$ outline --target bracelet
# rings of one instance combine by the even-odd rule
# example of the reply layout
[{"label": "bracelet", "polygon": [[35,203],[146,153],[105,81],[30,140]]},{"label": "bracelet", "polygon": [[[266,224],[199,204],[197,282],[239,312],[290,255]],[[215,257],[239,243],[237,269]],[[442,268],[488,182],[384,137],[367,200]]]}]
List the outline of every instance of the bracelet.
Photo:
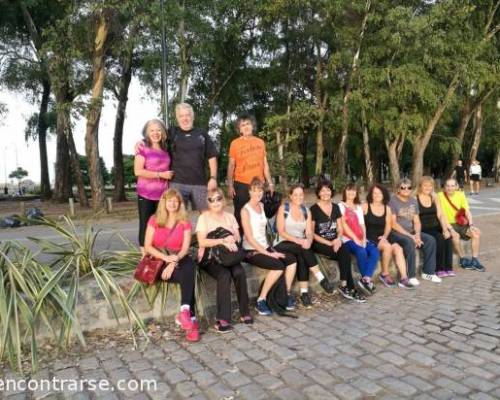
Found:
[{"label": "bracelet", "polygon": [[215,176],[210,176],[210,179],[218,180],[217,179]]}]

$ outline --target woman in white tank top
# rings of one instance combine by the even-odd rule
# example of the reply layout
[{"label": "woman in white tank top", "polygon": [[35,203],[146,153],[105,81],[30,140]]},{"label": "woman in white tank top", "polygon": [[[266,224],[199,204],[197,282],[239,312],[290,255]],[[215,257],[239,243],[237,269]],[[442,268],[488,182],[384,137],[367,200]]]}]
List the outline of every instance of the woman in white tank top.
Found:
[{"label": "woman in white tank top", "polygon": [[241,212],[241,220],[244,234],[242,247],[247,251],[247,256],[246,260],[250,263],[261,268],[269,270],[263,283],[257,302],[256,309],[260,315],[271,315],[272,311],[267,303],[266,298],[270,290],[284,272],[287,291],[289,294],[296,270],[296,260],[293,254],[278,252],[269,244],[266,234],[267,219],[264,212],[264,208],[261,202],[264,192],[264,184],[260,179],[255,178],[251,181],[249,189],[250,201],[246,203]]}]

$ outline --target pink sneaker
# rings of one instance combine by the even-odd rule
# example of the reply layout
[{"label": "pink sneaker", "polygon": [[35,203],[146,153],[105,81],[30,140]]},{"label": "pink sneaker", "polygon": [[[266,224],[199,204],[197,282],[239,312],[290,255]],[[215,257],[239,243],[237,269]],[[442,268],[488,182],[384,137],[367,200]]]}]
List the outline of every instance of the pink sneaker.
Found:
[{"label": "pink sneaker", "polygon": [[195,320],[196,321],[192,321],[192,329],[190,329],[186,330],[186,335],[185,337],[188,342],[198,342],[200,339],[199,329],[199,325],[197,321]]},{"label": "pink sneaker", "polygon": [[447,272],[447,276],[450,277],[455,277],[456,275],[456,273],[452,270],[448,270],[450,271],[445,271]]},{"label": "pink sneaker", "polygon": [[448,277],[448,273],[445,271],[439,271],[435,274],[440,278]]},{"label": "pink sneaker", "polygon": [[191,314],[189,310],[182,310],[176,315],[175,319],[175,323],[183,329],[185,330],[189,330],[193,329],[193,322],[191,318]]}]

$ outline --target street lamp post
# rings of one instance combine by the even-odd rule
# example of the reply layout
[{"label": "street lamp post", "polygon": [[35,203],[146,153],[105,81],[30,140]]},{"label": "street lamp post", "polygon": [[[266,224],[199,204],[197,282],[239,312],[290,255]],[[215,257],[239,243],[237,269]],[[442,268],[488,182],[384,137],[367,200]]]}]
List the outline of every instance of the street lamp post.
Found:
[{"label": "street lamp post", "polygon": [[163,95],[162,97],[164,101],[162,113],[165,124],[168,129],[168,93],[167,70],[167,53],[166,36],[166,32],[164,10],[164,0],[160,0],[161,14],[162,36],[162,61],[161,65],[162,69],[161,71],[162,81],[162,89]]}]

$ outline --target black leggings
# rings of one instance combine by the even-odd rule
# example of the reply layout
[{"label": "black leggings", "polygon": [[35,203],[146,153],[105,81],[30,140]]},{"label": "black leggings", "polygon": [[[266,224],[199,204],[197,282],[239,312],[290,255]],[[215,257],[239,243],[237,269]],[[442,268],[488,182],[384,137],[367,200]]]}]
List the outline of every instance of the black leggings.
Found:
[{"label": "black leggings", "polygon": [[181,305],[190,305],[192,313],[194,313],[194,298],[195,276],[195,264],[190,256],[184,256],[179,262],[177,266],[174,270],[170,278],[165,282],[179,283],[181,291]]},{"label": "black leggings", "polygon": [[446,240],[443,235],[441,230],[427,230],[423,232],[433,236],[436,242],[436,272],[441,271],[448,271],[452,270],[453,254],[452,241],[451,237]]},{"label": "black leggings", "polygon": [[241,316],[245,316],[249,315],[249,302],[246,276],[245,271],[241,264],[230,267],[225,267],[218,264],[212,260],[207,263],[199,266],[217,281],[216,305],[217,309],[217,313],[216,318],[219,320],[231,321],[231,280],[233,280],[235,287]]},{"label": "black leggings", "polygon": [[[277,259],[263,254],[252,251],[248,251],[246,258],[246,261],[251,264],[260,268],[270,270],[283,270],[288,266],[292,264],[296,263],[296,259],[294,255],[289,253],[283,253],[286,257]],[[269,252],[273,250],[268,249]]]},{"label": "black leggings", "polygon": [[336,253],[334,252],[332,246],[328,246],[322,243],[314,241],[312,247],[315,252],[323,255],[333,260],[338,261],[339,268],[340,272],[340,281],[347,281],[347,286],[350,290],[354,288],[354,284],[351,267],[351,256],[349,250],[343,243]]},{"label": "black leggings", "polygon": [[234,184],[235,195],[233,199],[234,210],[234,214],[240,228],[240,236],[242,236],[243,231],[241,221],[241,210],[250,199],[249,190],[249,185],[239,182],[235,181]]},{"label": "black leggings", "polygon": [[146,229],[149,218],[155,213],[158,205],[158,201],[151,200],[138,196],[139,225],[139,244],[142,248],[144,246],[145,234]]},{"label": "black leggings", "polygon": [[288,241],[283,241],[275,246],[275,249],[280,252],[293,254],[296,258],[297,262],[297,280],[300,282],[309,282],[309,268],[319,265],[318,264],[316,257],[314,253],[311,249],[304,249],[299,245],[295,243]]}]

